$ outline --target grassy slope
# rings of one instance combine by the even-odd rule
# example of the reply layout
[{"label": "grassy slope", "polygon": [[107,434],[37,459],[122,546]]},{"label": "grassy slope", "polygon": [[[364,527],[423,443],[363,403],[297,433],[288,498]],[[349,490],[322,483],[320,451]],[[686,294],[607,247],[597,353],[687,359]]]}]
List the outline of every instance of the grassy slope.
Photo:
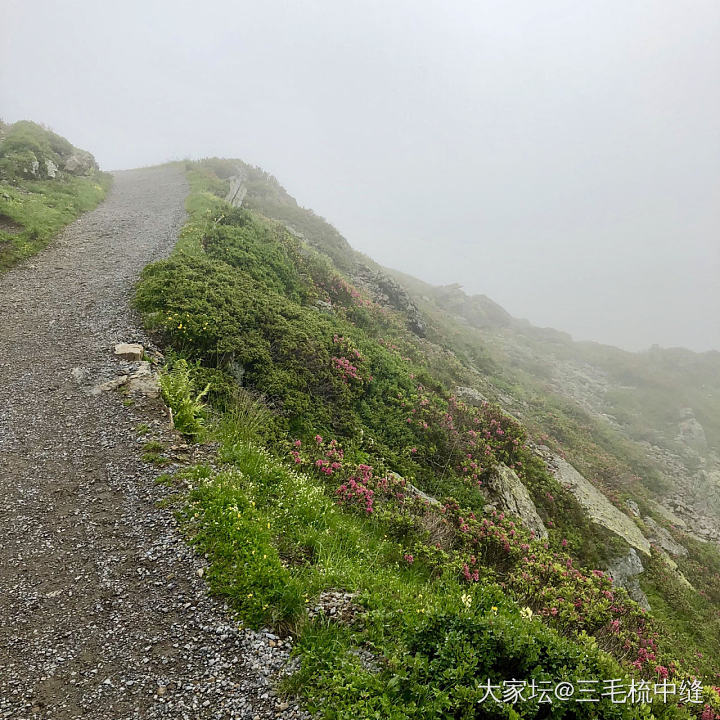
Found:
[{"label": "grassy slope", "polygon": [[41,169],[38,178],[28,177],[21,169],[31,166],[34,158],[48,159],[58,164],[75,149],[64,139],[32,123],[17,123],[0,131],[0,272],[41,250],[57,232],[83,213],[95,207],[105,196],[111,181],[109,174],[96,172],[87,176],[76,176],[60,171],[55,178],[44,177]]},{"label": "grassy slope", "polygon": [[[631,671],[653,678],[662,662],[681,677],[698,663],[681,663],[651,620],[600,575],[576,568],[577,563],[593,564],[585,548],[593,532],[566,495],[524,447],[524,430],[494,406],[474,410],[453,402],[448,389],[474,375],[462,362],[405,331],[403,318],[363,296],[337,271],[352,266],[352,252],[322,220],[278,197],[271,181],[257,173],[247,203],[271,211],[315,242],[320,254],[256,212],[231,210],[218,199],[225,185],[205,164],[191,170],[190,219],[172,258],[147,268],[138,290],[137,305],[174,355],[176,369],[188,358],[196,390],[177,372],[173,402],[183,401],[188,430],[198,431],[192,395],[210,381],[215,420],[205,429],[206,437],[220,441],[221,471],[198,467],[183,478],[193,487],[183,515],[200,548],[214,560],[209,580],[251,624],[269,623],[297,635],[302,668],[287,684],[331,717],[514,717],[508,706],[477,706],[480,681],[514,677],[551,679],[618,677]],[[499,461],[514,465],[553,527],[547,544],[532,539],[508,517],[482,518],[482,497],[476,487]],[[307,618],[303,607],[314,604],[322,591],[337,588],[355,593],[352,625]],[[635,717],[635,708],[605,703],[590,706],[558,705],[554,716]],[[393,472],[445,500],[440,508],[422,503]],[[536,700],[522,706],[522,717],[545,717]],[[675,709],[655,707],[656,716],[675,716]],[[333,313],[319,311],[316,301],[331,302]]]},{"label": "grassy slope", "polygon": [[[651,501],[673,491],[673,481],[650,459],[640,441],[650,441],[676,453],[684,450],[674,439],[682,407],[692,407],[705,428],[709,446],[720,447],[718,424],[720,416],[720,354],[713,352],[698,354],[679,349],[655,349],[642,353],[632,353],[594,343],[574,343],[563,333],[533,328],[496,313],[484,298],[468,298],[457,289],[435,288],[398,273],[438,329],[436,337],[483,370],[482,389],[491,397],[506,394],[513,397],[512,408],[533,435],[562,452],[591,479],[622,509],[626,498],[634,498],[645,513],[666,527],[668,522],[654,511]],[[686,649],[685,657],[700,654],[713,660],[704,667],[711,675],[720,644],[720,597],[717,593],[720,554],[714,545],[696,541],[680,531],[670,528],[675,538],[689,549],[689,556],[677,559],[681,570],[697,590],[688,590],[658,561],[651,562],[640,580],[655,612],[677,647]],[[602,397],[602,411],[615,416],[622,426],[621,431],[579,405],[551,381],[555,365],[567,361],[590,365],[605,373],[612,388]]]},{"label": "grassy slope", "polygon": [[[709,446],[720,447],[720,353],[698,354],[679,349],[657,349],[635,354],[595,343],[573,343],[568,335],[552,330],[542,330],[517,321],[485,296],[467,297],[458,287],[436,288],[401,273],[392,273],[401,280],[428,319],[428,338],[452,350],[466,367],[478,371],[465,376],[460,384],[475,386],[520,417],[531,436],[563,454],[600,487],[623,511],[625,498],[633,498],[645,513],[667,528],[667,521],[655,511],[650,501],[673,491],[673,482],[648,455],[639,441],[650,440],[674,452],[683,450],[673,439],[682,407],[692,407],[706,430]],[[683,659],[695,658],[696,670],[716,678],[718,649],[720,645],[720,598],[717,593],[720,563],[720,553],[714,545],[698,542],[670,526],[671,533],[690,550],[688,557],[677,560],[682,572],[692,581],[695,591],[683,587],[672,574],[668,574],[662,562],[652,561],[640,579],[671,644],[684,650]],[[271,176],[247,167],[250,179],[245,204],[302,231],[311,243],[339,259],[339,266],[351,270],[356,261],[379,267],[347,246],[321,218],[301,208]],[[618,417],[623,429],[612,427],[594,412],[584,409],[558,382],[551,382],[555,365],[569,361],[581,366],[585,362],[606,374],[613,389],[604,395],[602,411]],[[621,552],[613,538],[602,537],[568,509],[554,518],[559,530],[572,544],[588,549],[580,561],[596,565]],[[533,492],[535,503],[543,507],[543,496]]]}]

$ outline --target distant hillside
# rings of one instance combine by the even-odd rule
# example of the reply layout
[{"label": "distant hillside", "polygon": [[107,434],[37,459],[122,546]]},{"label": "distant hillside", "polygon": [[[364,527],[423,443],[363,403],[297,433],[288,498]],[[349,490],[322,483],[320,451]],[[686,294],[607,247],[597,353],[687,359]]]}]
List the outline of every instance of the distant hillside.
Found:
[{"label": "distant hillside", "polygon": [[[507,408],[545,431],[610,488],[661,500],[671,510],[678,504],[677,511],[699,535],[720,540],[720,352],[695,353],[688,350],[653,347],[650,351],[632,353],[594,342],[573,342],[569,335],[514,319],[484,296],[469,297],[457,286],[436,288],[396,272],[422,310],[435,319],[438,335],[468,356],[481,351],[492,359],[490,375],[484,378],[489,392],[500,398],[500,393]],[[564,415],[571,419],[580,414],[590,430],[583,439],[557,425]],[[542,418],[542,399],[559,407],[556,428]],[[604,467],[601,454],[609,454],[619,465]],[[623,471],[632,471],[639,478],[630,484]]]}]

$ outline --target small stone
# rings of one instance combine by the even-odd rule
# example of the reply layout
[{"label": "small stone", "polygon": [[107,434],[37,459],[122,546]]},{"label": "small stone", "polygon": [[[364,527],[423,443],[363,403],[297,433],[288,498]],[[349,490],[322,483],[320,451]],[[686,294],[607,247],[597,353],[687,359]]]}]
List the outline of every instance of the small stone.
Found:
[{"label": "small stone", "polygon": [[142,345],[137,343],[120,343],[115,345],[114,354],[119,358],[130,361],[138,361],[142,360],[144,349]]}]

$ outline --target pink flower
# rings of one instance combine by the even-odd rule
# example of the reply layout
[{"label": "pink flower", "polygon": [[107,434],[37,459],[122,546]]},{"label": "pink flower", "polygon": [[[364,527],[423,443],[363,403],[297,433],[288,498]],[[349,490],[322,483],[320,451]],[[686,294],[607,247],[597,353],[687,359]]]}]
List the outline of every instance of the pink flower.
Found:
[{"label": "pink flower", "polygon": [[411,554],[405,554],[404,557],[405,561],[409,564],[413,564],[414,560],[414,556]]},{"label": "pink flower", "polygon": [[323,440],[322,435],[321,437],[318,433],[315,437],[315,441],[319,444],[322,444]]},{"label": "pink flower", "polygon": [[294,446],[296,447],[300,447],[302,443],[301,442],[299,439],[296,439],[294,442]]}]

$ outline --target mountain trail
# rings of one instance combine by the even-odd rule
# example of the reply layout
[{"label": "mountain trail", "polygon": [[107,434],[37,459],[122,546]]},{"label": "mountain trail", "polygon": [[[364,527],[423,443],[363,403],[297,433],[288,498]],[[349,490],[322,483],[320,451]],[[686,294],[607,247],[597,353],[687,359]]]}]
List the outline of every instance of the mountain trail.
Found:
[{"label": "mountain trail", "polygon": [[155,482],[159,469],[142,461],[144,439],[137,436],[140,422],[173,439],[160,402],[143,396],[124,397],[120,391],[92,393],[90,389],[127,371],[130,366],[112,355],[118,342],[149,343],[129,305],[134,284],[143,266],[170,253],[185,218],[184,202],[188,189],[181,169],[174,165],[115,173],[114,186],[105,202],[67,227],[45,251],[0,277],[0,718],[36,720],[155,718],[297,718],[305,715],[274,696],[267,682],[287,661],[288,644],[269,634],[240,630],[225,607],[206,593],[202,562],[183,541],[171,510],[161,505],[171,491]]}]

